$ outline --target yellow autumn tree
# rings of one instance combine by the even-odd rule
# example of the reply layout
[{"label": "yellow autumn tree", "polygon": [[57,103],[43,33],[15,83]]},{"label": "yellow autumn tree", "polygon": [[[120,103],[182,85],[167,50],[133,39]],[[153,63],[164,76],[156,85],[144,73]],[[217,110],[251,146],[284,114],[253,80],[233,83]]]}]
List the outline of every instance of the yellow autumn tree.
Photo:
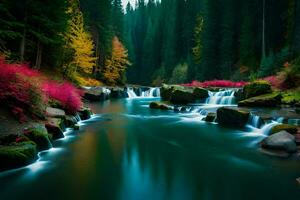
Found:
[{"label": "yellow autumn tree", "polygon": [[86,73],[92,73],[93,68],[97,59],[94,55],[94,49],[95,47],[90,33],[85,30],[84,26],[83,13],[79,10],[77,1],[70,0],[70,6],[68,10],[68,14],[70,15],[69,26],[69,30],[65,36],[67,41],[68,41],[67,46],[74,50],[72,61],[65,67],[69,68],[68,71],[72,74],[76,73],[79,70]]},{"label": "yellow autumn tree", "polygon": [[122,76],[124,73],[126,69],[130,64],[129,60],[128,59],[128,52],[127,50],[117,37],[115,36],[112,41],[112,51],[111,58],[106,60],[106,62],[105,66],[103,70],[103,76],[106,82],[109,84],[115,85],[117,83],[121,81]]}]

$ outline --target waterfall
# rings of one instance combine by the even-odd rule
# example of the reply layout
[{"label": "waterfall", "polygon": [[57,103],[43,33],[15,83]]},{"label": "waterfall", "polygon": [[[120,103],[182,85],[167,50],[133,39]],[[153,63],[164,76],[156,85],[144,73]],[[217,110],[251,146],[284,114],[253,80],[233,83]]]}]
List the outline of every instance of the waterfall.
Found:
[{"label": "waterfall", "polygon": [[133,88],[127,88],[127,93],[130,99],[131,98],[151,98],[160,97],[160,88],[156,88],[152,87],[154,88],[149,88],[148,90],[144,91],[142,91],[140,96],[139,96],[134,92]]},{"label": "waterfall", "polygon": [[272,122],[265,125],[260,129],[262,130],[260,130],[262,134],[268,136],[270,134],[271,130],[275,125],[280,124],[278,122],[274,121],[272,121]]},{"label": "waterfall", "polygon": [[261,118],[259,116],[252,114],[250,114],[249,120],[248,124],[251,126],[256,128],[260,128],[261,124],[262,124],[261,122]]},{"label": "waterfall", "polygon": [[235,100],[235,90],[231,89],[226,90],[217,92],[210,92],[209,90],[209,96],[206,100],[206,104],[223,105],[230,105],[234,104]]}]

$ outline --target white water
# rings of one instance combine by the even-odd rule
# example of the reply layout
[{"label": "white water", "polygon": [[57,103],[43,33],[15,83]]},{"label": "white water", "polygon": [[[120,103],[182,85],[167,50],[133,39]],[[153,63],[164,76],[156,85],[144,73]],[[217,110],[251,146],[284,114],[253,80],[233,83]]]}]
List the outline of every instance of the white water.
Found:
[{"label": "white water", "polygon": [[235,101],[235,90],[231,89],[226,90],[217,92],[210,92],[209,90],[209,97],[207,98],[205,103],[207,104],[220,105],[233,105]]},{"label": "white water", "polygon": [[276,125],[281,124],[276,121],[272,121],[272,122],[265,125],[260,129],[260,131],[263,135],[268,136],[270,133],[272,128]]},{"label": "white water", "polygon": [[160,97],[160,88],[151,88],[148,90],[142,92],[140,96],[139,96],[134,92],[133,88],[127,88],[127,93],[129,98],[149,98]]},{"label": "white water", "polygon": [[261,120],[259,116],[252,114],[250,114],[249,120],[248,124],[253,127],[258,128],[260,128],[260,124],[261,126],[260,121]]}]

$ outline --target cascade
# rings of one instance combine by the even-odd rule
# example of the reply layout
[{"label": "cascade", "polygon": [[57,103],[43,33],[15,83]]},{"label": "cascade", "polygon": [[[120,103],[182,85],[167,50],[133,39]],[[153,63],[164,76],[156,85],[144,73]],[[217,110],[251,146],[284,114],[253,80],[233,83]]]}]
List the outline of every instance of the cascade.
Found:
[{"label": "cascade", "polygon": [[252,114],[250,114],[249,120],[248,124],[252,126],[252,127],[259,128],[260,128],[261,124],[262,126],[261,119],[259,116]]},{"label": "cascade", "polygon": [[129,98],[151,98],[160,97],[160,88],[150,88],[149,90],[143,91],[142,91],[140,96],[139,96],[134,92],[133,88],[127,88],[127,93]]},{"label": "cascade", "polygon": [[230,105],[234,104],[235,100],[235,90],[231,89],[226,89],[228,90],[225,90],[217,92],[209,92],[209,96],[206,100],[206,104],[223,105]]}]

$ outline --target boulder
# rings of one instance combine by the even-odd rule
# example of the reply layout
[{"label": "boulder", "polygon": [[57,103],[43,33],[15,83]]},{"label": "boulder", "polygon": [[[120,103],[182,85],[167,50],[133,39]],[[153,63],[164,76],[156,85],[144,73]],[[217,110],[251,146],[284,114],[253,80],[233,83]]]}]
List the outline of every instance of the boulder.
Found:
[{"label": "boulder", "polygon": [[57,118],[49,118],[47,124],[46,122],[45,126],[49,134],[51,134],[53,139],[56,140],[54,139],[59,139],[64,137],[63,131],[61,127],[62,120]]},{"label": "boulder", "polygon": [[49,138],[47,130],[44,125],[35,125],[35,126],[28,128],[24,130],[24,135],[32,141],[37,144],[37,150],[40,151],[47,150],[53,147],[52,146],[52,145]]},{"label": "boulder", "polygon": [[184,90],[184,87],[183,86],[173,85],[169,85],[163,84],[162,88],[161,86],[161,92],[160,90],[161,96],[161,98],[166,101],[169,101],[171,99],[172,93],[173,93],[175,89],[180,90]]},{"label": "boulder", "polygon": [[221,125],[231,127],[236,127],[240,128],[245,126],[247,124],[250,114],[248,111],[245,111],[234,108],[224,107],[222,107],[217,110],[217,122]]},{"label": "boulder", "polygon": [[291,134],[297,134],[298,128],[298,127],[294,125],[284,124],[280,124],[278,125],[274,125],[276,126],[272,127],[271,132],[271,134],[275,134],[276,133],[284,130],[285,131],[286,131]]},{"label": "boulder", "polygon": [[272,94],[268,94],[255,97],[250,98],[239,102],[238,105],[238,106],[255,107],[275,107],[281,103],[281,99],[282,97],[280,93],[270,93]]},{"label": "boulder", "polygon": [[19,143],[15,143],[8,146],[0,146],[0,171],[2,171],[10,169],[24,166],[29,164],[33,162],[37,159],[37,148],[35,143],[33,142],[23,142]]},{"label": "boulder", "polygon": [[56,108],[48,107],[46,109],[46,116],[51,117],[64,118],[66,114],[64,110]]},{"label": "boulder", "polygon": [[64,120],[64,123],[66,127],[69,127],[73,128],[77,122],[76,117],[71,115],[67,115]]},{"label": "boulder", "polygon": [[216,113],[211,113],[213,112],[209,113],[208,113],[206,117],[205,116],[204,121],[209,122],[214,122],[216,118]]},{"label": "boulder", "polygon": [[81,119],[81,120],[85,120],[90,119],[93,113],[92,112],[89,108],[83,108],[78,112]]},{"label": "boulder", "polygon": [[203,88],[197,87],[195,88],[194,88],[193,92],[194,98],[198,100],[199,99],[204,99],[208,97],[209,95],[209,94],[208,90],[207,90]]},{"label": "boulder", "polygon": [[125,91],[124,88],[117,87],[113,87],[112,89],[111,87],[111,96],[110,94],[111,98],[119,99],[122,98],[127,98],[128,96],[127,91],[126,93],[126,89]]},{"label": "boulder", "polygon": [[279,150],[283,150],[289,153],[293,153],[297,151],[297,146],[295,141],[295,137],[289,133],[285,131],[281,131],[281,132],[276,133],[264,139],[261,143],[262,148],[269,149]]},{"label": "boulder", "polygon": [[110,93],[110,91],[103,87],[96,87],[92,88],[85,90],[84,95],[84,99],[94,102],[97,101],[103,101],[109,99]]},{"label": "boulder", "polygon": [[157,102],[151,102],[149,106],[151,109],[157,109],[164,110],[168,110],[173,109],[171,107],[166,104]]},{"label": "boulder", "polygon": [[186,104],[190,103],[195,102],[195,98],[193,92],[193,90],[191,89],[174,89],[174,90],[171,95],[170,102],[176,104]]},{"label": "boulder", "polygon": [[254,81],[256,82],[252,82],[244,86],[243,91],[243,95],[245,99],[247,99],[253,97],[259,96],[265,94],[271,93],[272,92],[271,85],[266,81]]}]

